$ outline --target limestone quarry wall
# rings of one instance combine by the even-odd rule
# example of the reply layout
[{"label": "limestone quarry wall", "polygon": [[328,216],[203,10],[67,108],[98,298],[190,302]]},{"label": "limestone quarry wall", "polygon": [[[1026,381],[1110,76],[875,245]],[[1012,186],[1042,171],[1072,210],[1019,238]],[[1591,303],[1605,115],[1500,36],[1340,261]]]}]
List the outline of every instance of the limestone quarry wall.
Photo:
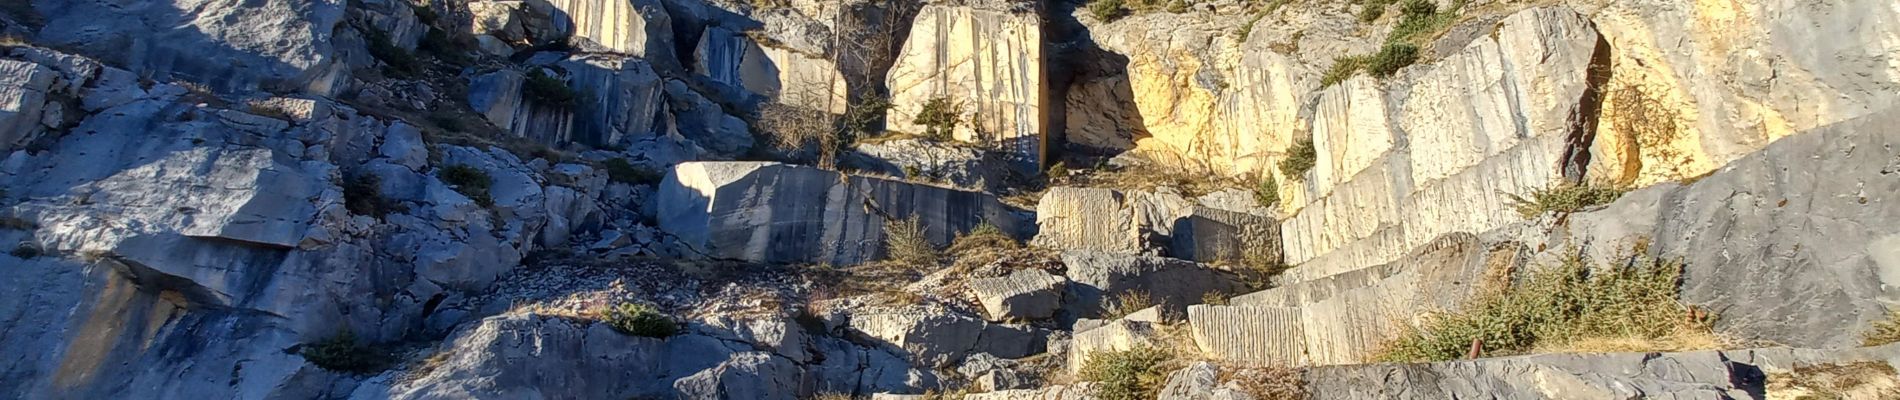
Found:
[{"label": "limestone quarry wall", "polygon": [[984,7],[941,5],[927,5],[919,12],[885,81],[890,90],[892,107],[888,115],[889,130],[921,135],[926,129],[913,121],[926,103],[935,98],[947,99],[958,106],[960,123],[952,134],[957,141],[990,143],[1022,158],[1021,162],[1031,166],[1040,166],[1047,154],[1049,113],[1045,65],[1046,52],[1041,19],[1033,12],[989,9]]},{"label": "limestone quarry wall", "polygon": [[882,258],[886,221],[918,217],[929,240],[942,246],[958,235],[986,222],[1020,238],[1031,228],[1031,223],[991,195],[877,178],[849,175],[808,167],[765,162],[691,162],[676,166],[659,186],[658,226],[710,257],[761,262],[816,262],[847,266]]}]

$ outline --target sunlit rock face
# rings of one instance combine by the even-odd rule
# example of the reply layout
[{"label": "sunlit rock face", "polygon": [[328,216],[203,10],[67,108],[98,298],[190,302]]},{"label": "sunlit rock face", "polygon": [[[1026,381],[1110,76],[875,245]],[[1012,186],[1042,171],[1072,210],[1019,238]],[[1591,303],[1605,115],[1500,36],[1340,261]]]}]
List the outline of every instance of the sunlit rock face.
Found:
[{"label": "sunlit rock face", "polygon": [[1040,18],[1028,9],[1011,9],[1009,5],[975,6],[927,5],[919,12],[894,66],[884,81],[890,89],[892,106],[888,119],[890,130],[915,134],[924,134],[927,128],[914,122],[932,99],[944,99],[961,122],[951,133],[956,140],[997,146],[1017,156],[1025,166],[1039,166],[1046,155],[1050,106],[1044,60],[1047,56]]}]

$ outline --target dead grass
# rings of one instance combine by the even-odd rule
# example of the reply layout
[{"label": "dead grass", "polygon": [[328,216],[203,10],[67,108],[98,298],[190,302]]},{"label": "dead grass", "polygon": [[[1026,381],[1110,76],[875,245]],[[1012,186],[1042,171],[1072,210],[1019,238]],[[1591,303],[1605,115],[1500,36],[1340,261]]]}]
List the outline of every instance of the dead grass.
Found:
[{"label": "dead grass", "polygon": [[1249,368],[1238,368],[1222,365],[1220,381],[1237,383],[1243,390],[1258,400],[1305,400],[1311,396],[1306,392],[1303,371],[1298,369],[1277,367]]},{"label": "dead grass", "polygon": [[1900,311],[1894,311],[1889,314],[1888,320],[1882,321],[1878,321],[1873,324],[1868,331],[1863,333],[1862,338],[1862,346],[1878,346],[1887,344],[1900,342]]},{"label": "dead grass", "polygon": [[1768,399],[1809,400],[1893,400],[1900,399],[1900,376],[1891,365],[1881,362],[1870,361],[1853,363],[1797,366],[1792,371],[1770,374],[1767,378],[1766,393]]},{"label": "dead grass", "polygon": [[1104,308],[1102,318],[1110,320],[1119,319],[1133,313],[1156,305],[1148,292],[1139,290],[1132,290],[1115,295]]},{"label": "dead grass", "polygon": [[941,254],[928,239],[918,216],[913,216],[909,218],[887,221],[884,231],[884,246],[886,259],[919,268],[937,265]]}]

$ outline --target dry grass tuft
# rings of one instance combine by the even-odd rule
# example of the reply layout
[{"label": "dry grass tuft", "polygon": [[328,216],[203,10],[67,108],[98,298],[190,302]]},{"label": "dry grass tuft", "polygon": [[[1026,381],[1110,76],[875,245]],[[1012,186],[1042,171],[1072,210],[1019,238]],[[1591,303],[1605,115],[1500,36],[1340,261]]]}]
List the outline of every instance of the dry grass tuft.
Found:
[{"label": "dry grass tuft", "polygon": [[1119,319],[1138,311],[1152,307],[1156,305],[1148,292],[1137,290],[1132,290],[1117,294],[1110,301],[1108,305],[1104,308],[1102,318],[1110,320]]},{"label": "dry grass tuft", "polygon": [[933,266],[937,264],[940,256],[937,249],[928,239],[918,216],[913,216],[909,218],[887,221],[884,231],[884,246],[887,259],[896,262],[918,268]]},{"label": "dry grass tuft", "polygon": [[1533,190],[1528,196],[1520,196],[1512,194],[1506,194],[1518,212],[1525,218],[1532,218],[1548,212],[1569,213],[1580,211],[1591,207],[1610,203],[1629,191],[1619,186],[1591,183],[1582,184],[1561,184],[1550,188]]},{"label": "dry grass tuft", "polygon": [[1893,343],[1900,343],[1900,311],[1895,311],[1890,313],[1887,320],[1875,322],[1871,328],[1862,334],[1862,346],[1878,346]]},{"label": "dry grass tuft", "polygon": [[1224,382],[1235,382],[1247,393],[1260,400],[1305,400],[1311,396],[1306,392],[1303,370],[1291,368],[1270,367],[1264,368],[1233,368],[1224,366],[1220,369],[1221,375],[1220,380]]},{"label": "dry grass tuft", "polygon": [[1820,400],[1862,399],[1871,400],[1900,400],[1900,375],[1892,366],[1882,362],[1857,362],[1853,363],[1798,366],[1791,371],[1771,374],[1767,377],[1766,394],[1769,399]]}]

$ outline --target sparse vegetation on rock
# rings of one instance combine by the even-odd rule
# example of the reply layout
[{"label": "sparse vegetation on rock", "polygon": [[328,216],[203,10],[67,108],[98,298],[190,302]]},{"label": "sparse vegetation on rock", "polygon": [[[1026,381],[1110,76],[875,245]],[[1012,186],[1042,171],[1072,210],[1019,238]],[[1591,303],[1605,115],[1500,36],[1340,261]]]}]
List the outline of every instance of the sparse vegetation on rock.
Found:
[{"label": "sparse vegetation on rock", "polygon": [[327,370],[356,374],[373,374],[389,368],[395,361],[394,356],[386,349],[376,346],[359,342],[354,333],[344,329],[337,334],[317,342],[303,344],[299,352],[307,361]]},{"label": "sparse vegetation on rock", "polygon": [[1124,0],[1094,0],[1089,3],[1087,8],[1091,16],[1100,21],[1105,22],[1112,22],[1124,15],[1126,11],[1123,6]]},{"label": "sparse vegetation on rock", "polygon": [[1694,350],[1720,345],[1721,341],[1713,338],[1709,317],[1677,300],[1677,291],[1683,267],[1678,261],[1638,260],[1633,263],[1593,267],[1588,260],[1576,255],[1557,265],[1534,271],[1523,282],[1480,295],[1462,309],[1429,317],[1425,324],[1387,344],[1377,358],[1384,361],[1439,361],[1465,358],[1475,342],[1486,356],[1520,354],[1528,352],[1597,351],[1671,351]]},{"label": "sparse vegetation on rock", "polygon": [[369,216],[380,219],[392,212],[399,211],[395,205],[381,195],[381,181],[376,175],[365,173],[359,173],[353,177],[346,179],[342,187],[345,208],[353,214]]},{"label": "sparse vegetation on rock", "polygon": [[1863,333],[1861,343],[1864,346],[1878,346],[1893,343],[1900,343],[1900,311],[1890,312],[1887,320],[1875,322],[1867,332]]},{"label": "sparse vegetation on rock", "polygon": [[934,141],[945,142],[952,140],[952,135],[961,118],[962,105],[954,100],[946,97],[936,97],[927,101],[918,112],[912,122],[925,127],[924,138]]},{"label": "sparse vegetation on rock", "polygon": [[523,83],[523,90],[526,98],[538,104],[554,107],[572,107],[577,103],[578,95],[564,80],[546,74],[541,69],[537,68],[529,73]]},{"label": "sparse vegetation on rock", "polygon": [[658,183],[663,179],[663,174],[648,168],[636,166],[624,158],[612,158],[601,162],[601,166],[608,174],[610,180],[614,182],[638,185],[646,185]]},{"label": "sparse vegetation on rock", "polygon": [[1627,190],[1620,187],[1594,183],[1572,184],[1566,183],[1543,189],[1534,190],[1526,196],[1507,194],[1517,211],[1527,219],[1550,212],[1563,213],[1576,212],[1594,206],[1607,204],[1622,196]]},{"label": "sparse vegetation on rock", "polygon": [[1283,175],[1296,180],[1304,179],[1304,174],[1317,165],[1317,150],[1311,138],[1297,140],[1288,150],[1287,156],[1277,165]]},{"label": "sparse vegetation on rock", "polygon": [[924,228],[919,217],[913,217],[893,220],[886,223],[884,231],[884,242],[886,258],[909,266],[918,267],[933,265],[938,262],[939,253],[933,244],[931,244],[924,232]]},{"label": "sparse vegetation on rock", "polygon": [[1101,400],[1138,400],[1153,399],[1166,383],[1169,363],[1174,357],[1169,351],[1160,348],[1143,346],[1123,351],[1108,351],[1091,353],[1077,376],[1081,380],[1097,382],[1094,395]]},{"label": "sparse vegetation on rock", "polygon": [[630,335],[657,338],[663,338],[675,335],[679,330],[678,324],[671,318],[651,306],[637,303],[627,302],[610,307],[600,313],[601,321],[619,332]]},{"label": "sparse vegetation on rock", "polygon": [[493,200],[489,193],[492,179],[486,172],[468,165],[451,165],[441,168],[437,173],[439,178],[458,192],[469,198],[478,204],[487,207],[493,205]]}]

